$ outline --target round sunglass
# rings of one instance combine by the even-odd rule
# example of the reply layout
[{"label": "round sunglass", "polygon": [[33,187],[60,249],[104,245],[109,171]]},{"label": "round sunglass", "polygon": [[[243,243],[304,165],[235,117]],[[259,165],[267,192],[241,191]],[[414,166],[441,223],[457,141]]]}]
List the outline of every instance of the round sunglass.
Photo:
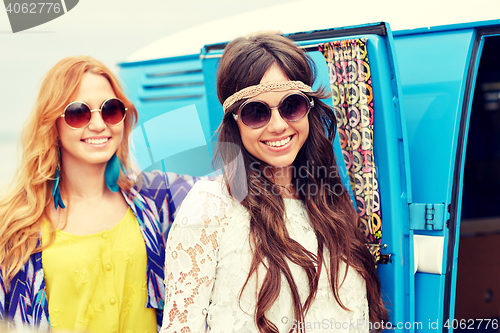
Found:
[{"label": "round sunglass", "polygon": [[265,126],[270,121],[272,108],[277,108],[282,118],[287,122],[294,122],[298,121],[306,116],[311,108],[314,107],[314,100],[310,100],[306,95],[300,92],[291,92],[282,98],[278,105],[274,106],[270,106],[264,101],[254,99],[245,101],[239,108],[239,114],[233,113],[233,116],[236,121],[240,120],[248,127],[255,129]]},{"label": "round sunglass", "polygon": [[91,109],[85,102],[79,101],[75,101],[67,105],[62,116],[65,120],[66,124],[73,129],[78,129],[85,128],[90,123],[92,112],[101,112],[102,120],[108,125],[119,125],[125,118],[127,109],[122,101],[116,98],[110,98],[103,102],[100,109]]}]

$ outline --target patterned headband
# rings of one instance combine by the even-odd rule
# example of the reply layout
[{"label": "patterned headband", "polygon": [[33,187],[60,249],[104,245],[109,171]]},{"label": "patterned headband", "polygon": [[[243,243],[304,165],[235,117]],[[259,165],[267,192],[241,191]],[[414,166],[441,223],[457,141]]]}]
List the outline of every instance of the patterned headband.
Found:
[{"label": "patterned headband", "polygon": [[271,91],[275,91],[298,90],[304,92],[313,92],[312,88],[300,81],[285,81],[281,82],[275,82],[256,85],[247,87],[235,93],[226,99],[223,104],[223,109],[225,114],[232,104],[242,99],[254,97],[262,93]]}]

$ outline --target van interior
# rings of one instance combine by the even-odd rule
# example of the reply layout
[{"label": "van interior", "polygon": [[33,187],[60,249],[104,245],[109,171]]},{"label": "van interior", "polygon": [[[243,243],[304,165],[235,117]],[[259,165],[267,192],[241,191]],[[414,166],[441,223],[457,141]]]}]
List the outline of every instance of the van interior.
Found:
[{"label": "van interior", "polygon": [[[481,55],[471,110],[463,178],[463,192],[458,262],[455,314],[456,319],[465,323],[476,321],[475,325],[483,332],[499,332],[498,328],[500,312],[500,63],[498,55],[500,51],[500,36],[485,37],[484,45]],[[488,328],[485,321],[478,327],[478,319],[492,319]]]}]

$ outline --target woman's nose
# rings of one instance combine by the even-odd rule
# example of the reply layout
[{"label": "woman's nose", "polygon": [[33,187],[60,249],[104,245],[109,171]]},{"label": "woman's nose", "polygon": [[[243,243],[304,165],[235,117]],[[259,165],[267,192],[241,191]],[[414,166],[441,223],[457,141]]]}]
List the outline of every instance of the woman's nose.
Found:
[{"label": "woman's nose", "polygon": [[271,110],[271,118],[266,129],[270,132],[278,133],[282,133],[288,128],[288,124],[281,116],[279,112],[277,107],[272,107]]},{"label": "woman's nose", "polygon": [[102,132],[106,127],[106,125],[103,120],[102,117],[101,111],[97,109],[91,111],[91,118],[88,126],[89,130],[97,132]]}]

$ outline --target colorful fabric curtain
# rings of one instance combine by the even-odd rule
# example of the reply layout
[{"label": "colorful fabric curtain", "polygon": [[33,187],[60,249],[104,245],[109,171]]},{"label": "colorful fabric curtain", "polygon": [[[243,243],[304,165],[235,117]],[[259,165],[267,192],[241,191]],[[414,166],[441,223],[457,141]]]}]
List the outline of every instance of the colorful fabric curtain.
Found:
[{"label": "colorful fabric curtain", "polygon": [[370,251],[377,261],[380,257],[380,248],[382,232],[380,198],[373,152],[373,95],[371,74],[367,52],[367,38],[355,39],[330,42],[319,45],[319,51],[323,53],[328,65],[333,104],[337,120],[338,133],[344,159],[354,194],[360,219],[359,227],[365,235]]}]

